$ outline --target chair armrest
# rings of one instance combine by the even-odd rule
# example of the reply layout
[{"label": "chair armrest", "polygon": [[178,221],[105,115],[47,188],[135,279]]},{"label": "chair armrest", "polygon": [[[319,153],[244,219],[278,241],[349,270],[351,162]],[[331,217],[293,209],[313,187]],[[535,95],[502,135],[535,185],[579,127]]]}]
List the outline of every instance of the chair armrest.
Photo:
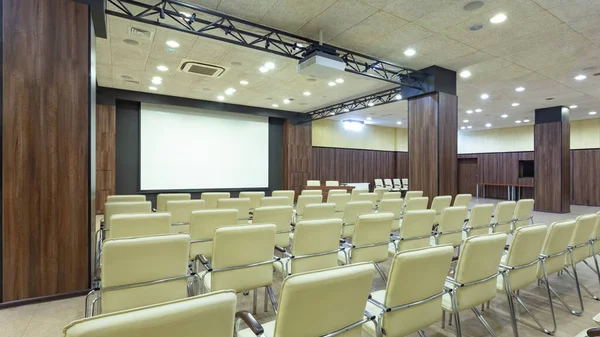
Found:
[{"label": "chair armrest", "polygon": [[460,287],[461,287],[463,286],[464,285],[456,281],[452,278],[448,277],[446,277],[446,282],[450,283],[455,286]]},{"label": "chair armrest", "polygon": [[286,249],[280,246],[276,245],[275,246],[275,250],[276,250],[282,253],[286,253]]},{"label": "chair armrest", "polygon": [[590,337],[595,337],[600,336],[600,328],[593,328],[588,330],[587,331],[587,336]]},{"label": "chair armrest", "polygon": [[202,254],[198,254],[197,256],[196,254],[196,259],[208,270],[210,271],[211,269],[210,264],[207,258]]},{"label": "chair armrest", "polygon": [[236,319],[241,319],[251,330],[254,334],[254,335],[259,336],[263,334],[264,334],[264,329],[260,323],[254,318],[250,312],[246,311],[240,311],[235,314]]}]

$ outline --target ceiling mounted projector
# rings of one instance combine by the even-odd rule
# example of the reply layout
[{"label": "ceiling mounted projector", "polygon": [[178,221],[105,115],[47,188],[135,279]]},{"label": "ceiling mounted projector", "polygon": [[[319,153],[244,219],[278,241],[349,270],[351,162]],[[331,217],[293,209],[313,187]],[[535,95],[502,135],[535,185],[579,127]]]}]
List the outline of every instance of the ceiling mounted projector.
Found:
[{"label": "ceiling mounted projector", "polygon": [[345,63],[338,55],[333,47],[322,45],[311,45],[307,50],[304,57],[299,62],[297,66],[297,72],[302,75],[310,77],[330,79],[330,78],[338,76],[345,70]]}]

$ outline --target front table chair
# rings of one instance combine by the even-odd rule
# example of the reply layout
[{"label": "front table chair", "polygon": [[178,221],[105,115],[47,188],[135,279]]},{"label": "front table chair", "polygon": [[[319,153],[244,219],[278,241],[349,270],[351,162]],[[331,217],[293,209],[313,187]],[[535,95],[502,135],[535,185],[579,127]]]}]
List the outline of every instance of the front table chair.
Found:
[{"label": "front table chair", "polygon": [[222,199],[229,199],[230,197],[230,193],[228,192],[203,192],[201,195],[201,200],[204,200],[206,204],[205,205],[206,209],[210,210],[211,209],[217,209],[218,201]]},{"label": "front table chair", "polygon": [[163,212],[167,211],[167,202],[169,201],[182,200],[191,200],[191,194],[189,193],[163,193],[157,195],[156,211],[159,212]]}]

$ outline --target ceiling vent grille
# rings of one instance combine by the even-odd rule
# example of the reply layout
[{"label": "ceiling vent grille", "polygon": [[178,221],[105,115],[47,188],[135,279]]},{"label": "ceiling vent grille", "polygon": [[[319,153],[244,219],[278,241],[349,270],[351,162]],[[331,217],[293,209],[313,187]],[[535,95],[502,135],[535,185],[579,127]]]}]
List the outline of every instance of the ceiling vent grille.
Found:
[{"label": "ceiling vent grille", "polygon": [[139,28],[131,26],[130,25],[128,31],[129,35],[130,35],[150,40],[152,37],[154,32],[152,31]]},{"label": "ceiling vent grille", "polygon": [[192,74],[197,75],[216,78],[220,77],[229,69],[222,66],[184,59],[181,63],[178,69],[180,71]]}]

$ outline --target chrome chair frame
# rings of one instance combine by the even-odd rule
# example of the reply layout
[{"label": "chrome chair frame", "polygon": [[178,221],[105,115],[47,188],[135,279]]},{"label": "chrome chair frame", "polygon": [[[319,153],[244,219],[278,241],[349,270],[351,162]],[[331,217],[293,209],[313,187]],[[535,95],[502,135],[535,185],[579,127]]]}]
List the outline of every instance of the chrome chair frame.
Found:
[{"label": "chrome chair frame", "polygon": [[402,237],[390,235],[390,242],[394,244],[396,253],[400,252],[400,243],[403,241],[409,241],[423,239],[429,238],[432,236],[430,235],[426,235],[411,237]]},{"label": "chrome chair frame", "polygon": [[[389,246],[390,241],[375,243],[364,245],[358,246],[349,243],[344,240],[341,244],[341,250],[344,254],[346,265],[350,265],[352,258],[352,252],[355,250],[374,247],[386,245]],[[382,278],[385,284],[387,285],[387,277],[381,268],[378,263],[373,262],[376,269]]]},{"label": "chrome chair frame", "polygon": [[[571,308],[556,292],[550,285],[546,275],[546,280],[541,280],[542,282],[546,282],[548,290],[561,302],[570,313],[576,316],[580,316],[584,310],[583,300],[581,294],[580,284],[578,280],[577,272],[575,266],[572,264],[573,271],[575,276],[568,275],[575,279],[577,292],[579,298],[580,306],[580,311],[576,311]],[[570,258],[573,263],[572,250],[579,247],[568,246],[566,250],[550,255],[540,254],[540,258],[544,272],[546,271],[545,265],[545,261],[550,258],[560,256],[569,253]]]},{"label": "chrome chair frame", "polygon": [[439,245],[439,236],[451,234],[455,234],[464,232],[465,231],[464,228],[459,230],[452,231],[440,232],[439,233],[438,228],[436,225],[436,227],[432,232],[431,236],[433,236],[435,241],[436,245]]},{"label": "chrome chair frame", "polygon": [[293,259],[302,259],[323,256],[333,254],[339,254],[340,251],[344,251],[344,247],[341,247],[337,249],[324,252],[308,254],[304,255],[294,255],[290,253],[287,252],[283,253],[284,257],[290,258],[285,261],[285,263],[283,271],[284,271],[285,275],[283,275],[283,279],[288,276],[291,275],[290,270],[290,263],[291,263]]},{"label": "chrome chair frame", "polygon": [[[590,240],[589,242],[573,246],[569,245],[567,249],[569,250],[572,268],[575,275],[574,277],[566,268],[563,269],[566,274],[574,280],[578,285],[578,287],[583,288],[588,294],[590,296],[595,300],[600,301],[600,298],[599,298],[595,295],[584,285],[580,282],[578,277],[577,276],[576,271],[576,267],[573,263],[572,251],[575,249],[584,247],[590,244]],[[582,262],[586,262],[585,264],[587,265],[587,263],[584,259]],[[581,306],[582,310],[581,310],[583,313],[583,305]],[[588,267],[590,267],[591,268],[592,267],[588,265]]]},{"label": "chrome chair frame", "polygon": [[515,220],[508,220],[510,221],[498,222],[493,222],[490,224],[491,230],[492,228],[492,233],[496,233],[496,227],[500,225],[509,225],[511,233],[512,232],[514,232],[512,224],[513,224]]},{"label": "chrome chair frame", "polygon": [[594,260],[595,268],[594,268],[585,260],[583,260],[584,264],[596,274],[598,278],[599,284],[600,282],[600,270],[598,262],[597,256],[600,252],[598,253],[595,252],[595,247],[594,249],[595,243],[596,241],[600,241],[600,238],[596,237],[598,238],[589,238],[591,255],[592,256]]},{"label": "chrome chair frame", "polygon": [[533,219],[533,215],[530,216],[525,218],[518,218],[512,219],[511,232],[512,233],[516,230],[515,226],[517,221],[521,221],[530,220],[530,221],[533,226],[534,222]]}]

